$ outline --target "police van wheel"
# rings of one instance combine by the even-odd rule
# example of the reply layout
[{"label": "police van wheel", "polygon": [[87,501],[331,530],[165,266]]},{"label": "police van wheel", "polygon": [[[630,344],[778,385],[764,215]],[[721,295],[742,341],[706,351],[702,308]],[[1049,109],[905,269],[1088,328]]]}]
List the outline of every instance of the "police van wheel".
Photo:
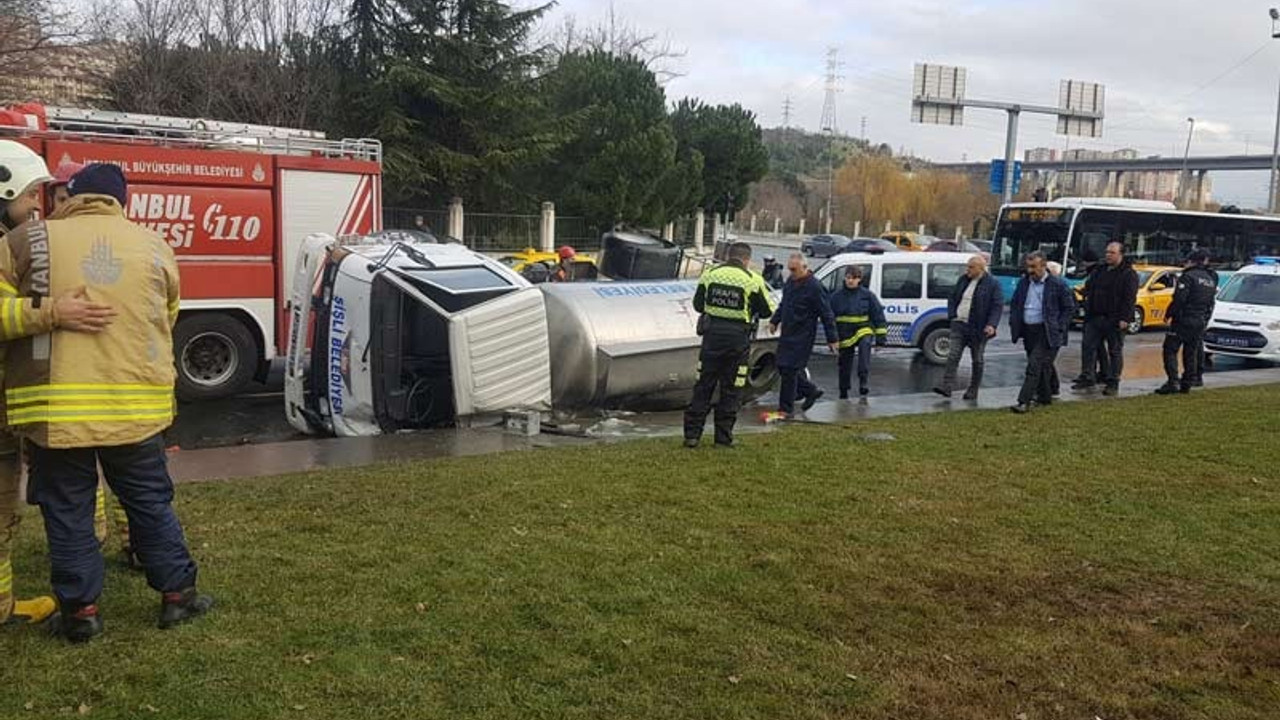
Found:
[{"label": "police van wheel", "polygon": [[935,365],[945,365],[949,357],[951,340],[949,329],[943,325],[929,331],[926,335],[921,346],[926,361]]},{"label": "police van wheel", "polygon": [[217,314],[195,314],[181,319],[174,331],[174,349],[177,368],[177,396],[184,401],[208,400],[233,395],[243,390],[252,381],[258,353],[256,345],[247,328],[235,318]]}]

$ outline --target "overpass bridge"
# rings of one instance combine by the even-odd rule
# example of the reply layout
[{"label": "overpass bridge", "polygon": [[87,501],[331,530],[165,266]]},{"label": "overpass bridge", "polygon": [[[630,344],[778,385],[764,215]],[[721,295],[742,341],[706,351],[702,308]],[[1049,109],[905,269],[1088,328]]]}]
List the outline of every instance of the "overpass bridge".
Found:
[{"label": "overpass bridge", "polygon": [[[1271,170],[1273,159],[1270,154],[1262,155],[1236,155],[1191,157],[1186,159],[1174,157],[1072,159],[1051,161],[1022,162],[1024,174],[1035,173],[1041,184],[1056,184],[1056,178],[1062,174],[1087,173],[1106,174],[1106,184],[1102,194],[1108,197],[1122,195],[1126,173],[1165,172],[1182,172],[1185,166],[1188,176],[1186,184],[1180,182],[1180,196],[1188,200],[1186,205],[1203,210],[1206,195],[1205,178],[1209,172]],[[946,163],[934,165],[939,169],[984,176],[991,171],[989,163]],[[1048,183],[1043,182],[1046,176],[1051,178]]]},{"label": "overpass bridge", "polygon": [[[1024,172],[1056,172],[1077,173],[1100,172],[1154,172],[1183,171],[1185,161],[1181,158],[1154,156],[1152,157],[1128,159],[1107,158],[1034,162],[1022,162]],[[1238,155],[1189,157],[1186,162],[1188,172],[1270,170],[1272,165],[1272,155]],[[979,173],[990,172],[990,162],[978,163],[949,163],[935,164],[936,168],[960,172]]]}]

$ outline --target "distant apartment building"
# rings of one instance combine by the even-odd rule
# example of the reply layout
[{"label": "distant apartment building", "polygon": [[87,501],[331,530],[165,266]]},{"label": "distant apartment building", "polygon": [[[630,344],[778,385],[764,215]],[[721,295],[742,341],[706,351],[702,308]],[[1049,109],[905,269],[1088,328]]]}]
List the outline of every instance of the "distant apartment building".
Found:
[{"label": "distant apartment building", "polygon": [[116,66],[114,48],[109,45],[46,45],[22,53],[22,72],[0,73],[0,105],[33,102],[47,105],[95,108],[105,105],[109,99],[104,82]]},{"label": "distant apartment building", "polygon": [[[1177,202],[1180,195],[1179,171],[1126,172],[1120,175],[1118,187],[1110,188],[1108,174],[1101,172],[1072,173],[1059,170],[1047,170],[1029,174],[1035,187],[1046,187],[1056,197],[1068,196],[1093,197],[1112,195],[1126,198]],[[1063,151],[1042,147],[1026,150],[1025,157],[1027,163],[1038,163],[1103,159],[1134,160],[1142,156],[1136,149],[1124,149],[1111,152],[1080,148]],[[1205,177],[1202,202],[1208,204],[1212,197],[1212,177]]]}]

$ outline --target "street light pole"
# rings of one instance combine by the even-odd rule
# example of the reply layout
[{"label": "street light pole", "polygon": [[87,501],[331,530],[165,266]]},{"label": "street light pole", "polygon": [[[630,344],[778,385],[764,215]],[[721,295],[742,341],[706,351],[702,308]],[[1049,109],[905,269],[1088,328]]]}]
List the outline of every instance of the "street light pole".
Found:
[{"label": "street light pole", "polygon": [[[1273,147],[1271,172],[1270,176],[1267,212],[1273,214],[1277,213],[1277,195],[1280,190],[1278,183],[1280,176],[1280,91],[1278,91],[1278,100],[1275,137]],[[1280,10],[1271,7],[1270,14],[1272,21],[1272,39],[1280,39]]]},{"label": "street light pole", "polygon": [[1003,203],[1008,204],[1013,201],[1016,160],[1018,127],[1021,108],[1015,106],[1008,109],[1008,124],[1006,142],[1005,162],[1003,192]]},{"label": "street light pole", "polygon": [[1195,118],[1188,118],[1189,130],[1186,146],[1180,182],[1180,189],[1179,196],[1181,201],[1184,206],[1187,204],[1186,195],[1187,197],[1186,188],[1189,184],[1189,156],[1195,125]]}]

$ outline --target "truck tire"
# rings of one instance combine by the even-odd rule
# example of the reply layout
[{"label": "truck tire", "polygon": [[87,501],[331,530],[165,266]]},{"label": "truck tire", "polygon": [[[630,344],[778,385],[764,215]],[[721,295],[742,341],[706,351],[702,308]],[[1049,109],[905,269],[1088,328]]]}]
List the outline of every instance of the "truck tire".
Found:
[{"label": "truck tire", "polygon": [[176,389],[178,398],[185,401],[207,400],[230,396],[243,391],[253,379],[258,363],[259,350],[251,334],[242,322],[232,316],[214,313],[199,313],[180,318],[174,332],[174,352],[177,369]]},{"label": "truck tire", "polygon": [[937,325],[929,330],[925,335],[920,347],[928,363],[935,365],[945,365],[948,359],[950,351],[950,331],[946,325]]}]

